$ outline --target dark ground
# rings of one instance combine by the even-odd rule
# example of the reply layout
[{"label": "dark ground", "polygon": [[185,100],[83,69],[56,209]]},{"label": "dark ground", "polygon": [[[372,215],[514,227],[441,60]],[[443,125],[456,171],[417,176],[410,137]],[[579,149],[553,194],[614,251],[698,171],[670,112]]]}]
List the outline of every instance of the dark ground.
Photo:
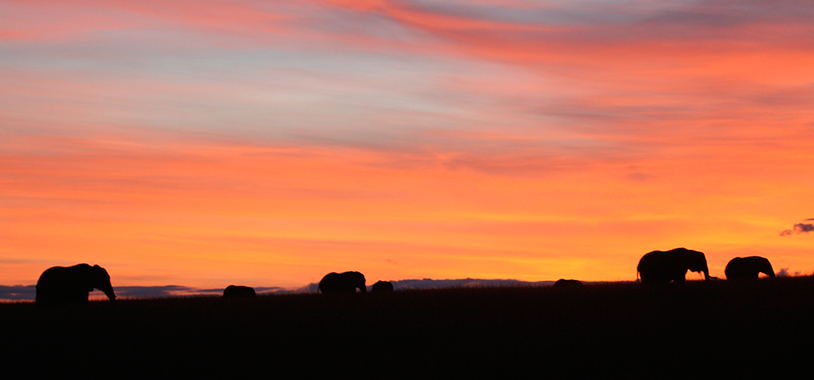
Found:
[{"label": "dark ground", "polygon": [[654,286],[632,283],[586,285],[581,288],[525,287],[401,291],[388,294],[360,294],[344,296],[302,295],[261,296],[252,300],[230,300],[208,297],[120,300],[116,305],[96,301],[85,307],[48,308],[29,303],[0,304],[0,321],[5,331],[2,335],[2,367],[6,372],[21,368],[35,377],[63,372],[91,371],[119,378],[152,376],[216,377],[246,375],[254,377],[310,378],[318,375],[348,373],[365,377],[412,378],[416,377],[623,378],[674,378],[690,376],[757,377],[808,374],[812,364],[814,328],[814,278],[803,277],[756,280],[750,282],[702,281]]}]

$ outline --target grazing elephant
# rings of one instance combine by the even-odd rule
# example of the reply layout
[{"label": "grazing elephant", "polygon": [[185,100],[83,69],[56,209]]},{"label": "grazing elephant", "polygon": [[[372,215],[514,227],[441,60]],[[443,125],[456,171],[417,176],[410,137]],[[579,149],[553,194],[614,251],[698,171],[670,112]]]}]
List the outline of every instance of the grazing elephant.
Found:
[{"label": "grazing elephant", "polygon": [[558,279],[554,284],[555,287],[562,288],[568,287],[569,288],[581,287],[583,284],[579,280],[571,279]]},{"label": "grazing elephant", "polygon": [[98,265],[79,264],[71,267],[52,267],[43,272],[36,285],[36,303],[41,304],[87,304],[89,293],[95,288],[103,291],[111,302],[115,302],[116,298],[107,271]]},{"label": "grazing elephant", "polygon": [[646,254],[641,258],[637,267],[637,275],[640,275],[642,283],[656,283],[685,282],[685,275],[688,270],[695,272],[704,272],[705,280],[709,280],[709,271],[704,253],[683,248],[678,248],[667,251],[653,251]]},{"label": "grazing elephant", "polygon": [[256,293],[254,289],[250,287],[246,286],[229,285],[225,289],[223,293],[223,298],[251,298],[256,297]]},{"label": "grazing elephant", "polygon": [[382,292],[393,292],[394,288],[393,284],[389,281],[378,281],[372,285],[372,291],[377,293]]},{"label": "grazing elephant", "polygon": [[334,272],[325,275],[318,285],[318,290],[325,294],[355,293],[358,288],[362,293],[366,292],[365,278],[362,273],[353,271],[353,272],[336,273]]},{"label": "grazing elephant", "polygon": [[725,269],[725,273],[727,280],[742,279],[755,279],[759,278],[759,274],[762,273],[770,277],[775,277],[775,274],[769,260],[763,257],[757,256],[752,256],[748,257],[737,257],[732,259],[727,265]]}]

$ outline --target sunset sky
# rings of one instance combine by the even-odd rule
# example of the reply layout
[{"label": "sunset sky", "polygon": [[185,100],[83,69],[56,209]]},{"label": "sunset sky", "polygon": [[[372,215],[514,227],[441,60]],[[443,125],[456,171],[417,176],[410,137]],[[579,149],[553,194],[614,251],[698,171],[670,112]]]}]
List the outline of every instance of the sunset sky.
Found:
[{"label": "sunset sky", "polygon": [[354,0],[0,1],[0,285],[32,285],[48,266],[88,263],[106,267],[115,286],[179,285],[209,288],[230,285],[301,287],[332,271],[361,270],[369,281],[423,278],[507,278],[534,281],[572,278],[590,281],[636,280],[636,263],[645,252],[683,247],[705,252],[712,276],[724,277],[724,265],[734,256],[765,255],[778,270],[811,275],[814,265],[814,10],[808,1],[662,1]]}]

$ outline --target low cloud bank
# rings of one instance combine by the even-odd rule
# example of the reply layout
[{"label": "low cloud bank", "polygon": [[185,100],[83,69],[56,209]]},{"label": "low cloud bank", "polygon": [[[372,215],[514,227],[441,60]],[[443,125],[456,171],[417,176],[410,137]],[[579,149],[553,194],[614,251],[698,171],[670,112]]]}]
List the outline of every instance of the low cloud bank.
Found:
[{"label": "low cloud bank", "polygon": [[[167,285],[163,286],[114,286],[114,291],[118,299],[135,298],[158,298],[208,295],[217,296],[222,295],[224,289],[220,288],[212,289],[202,289],[177,285]],[[17,286],[0,286],[0,301],[34,301],[36,298],[36,285]],[[287,291],[285,289],[278,287],[255,287],[256,294],[267,294]],[[101,291],[95,290],[89,294],[89,299],[93,300],[100,299],[106,299],[106,297]]]},{"label": "low cloud bank", "polygon": [[[788,268],[782,268],[777,272],[776,276],[779,277],[796,277],[805,276],[809,275],[809,274],[799,271],[790,272]],[[814,275],[813,271],[810,275]]]},{"label": "low cloud bank", "polygon": [[11,301],[25,301],[29,300],[34,301],[36,294],[36,285],[31,285],[23,286],[19,285],[17,286],[0,286],[0,300]]},{"label": "low cloud bank", "polygon": [[505,279],[488,280],[467,278],[465,279],[451,279],[443,280],[423,279],[392,281],[395,290],[422,289],[435,289],[461,287],[463,288],[478,287],[501,287],[524,286],[540,286],[553,285],[554,281],[541,281],[533,282]]},{"label": "low cloud bank", "polygon": [[[449,279],[437,280],[424,278],[391,281],[395,290],[428,289],[483,287],[537,286],[544,286],[553,285],[554,281],[540,281],[534,282],[506,279]],[[114,286],[114,291],[118,299],[135,298],[155,298],[197,296],[220,296],[223,292],[223,288],[214,288],[204,289],[175,285],[167,285],[165,286]],[[0,286],[0,301],[34,301],[36,296],[36,286],[31,284],[26,286]],[[296,289],[287,289],[279,287],[254,287],[258,295],[267,294],[287,294],[318,293],[318,283],[313,283]],[[90,300],[106,299],[105,295],[99,291],[90,292]],[[371,283],[367,287],[370,291]]]},{"label": "low cloud bank", "polygon": [[[445,279],[439,280],[424,278],[426,279],[419,279],[395,280],[389,281],[394,285],[394,290],[431,289],[454,288],[492,287],[531,286],[542,286],[553,285],[555,281],[541,281],[533,282],[509,279],[474,279],[470,278],[460,279]],[[305,286],[285,293],[318,293],[318,283],[313,283]],[[370,292],[373,281],[369,281],[367,288]]]}]

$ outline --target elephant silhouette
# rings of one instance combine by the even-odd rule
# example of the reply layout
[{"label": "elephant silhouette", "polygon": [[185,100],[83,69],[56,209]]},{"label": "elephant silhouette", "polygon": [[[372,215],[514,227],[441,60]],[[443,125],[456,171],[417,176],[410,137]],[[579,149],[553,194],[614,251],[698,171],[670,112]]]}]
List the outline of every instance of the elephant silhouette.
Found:
[{"label": "elephant silhouette", "polygon": [[98,265],[79,264],[71,267],[51,267],[42,273],[36,285],[36,303],[49,305],[60,304],[87,304],[89,294],[94,288],[103,291],[111,302],[115,302],[116,298],[110,281],[110,277],[107,271]]},{"label": "elephant silhouette", "polygon": [[318,289],[320,291],[324,294],[332,294],[355,293],[357,288],[364,293],[366,292],[365,278],[363,274],[359,272],[351,271],[350,272],[338,273],[333,272],[325,275],[319,284]]},{"label": "elephant silhouette", "polygon": [[639,274],[643,283],[658,283],[681,282],[685,282],[685,275],[688,270],[695,272],[703,272],[706,280],[710,279],[708,267],[704,253],[684,248],[678,248],[667,251],[653,251],[646,254],[641,258],[637,267],[637,278]]},{"label": "elephant silhouette", "polygon": [[750,279],[755,279],[759,278],[759,274],[762,273],[770,277],[775,277],[775,274],[769,260],[763,257],[757,256],[752,256],[748,257],[736,257],[731,260],[730,261],[725,268],[725,273],[727,280]]},{"label": "elephant silhouette", "polygon": [[380,293],[385,292],[393,292],[394,288],[393,284],[389,281],[377,281],[377,282],[373,284],[371,290],[374,292]]},{"label": "elephant silhouette", "polygon": [[574,288],[583,286],[582,282],[578,280],[572,279],[558,279],[554,284],[555,287],[562,288],[568,287],[569,288]]},{"label": "elephant silhouette", "polygon": [[233,285],[229,285],[224,289],[223,294],[223,298],[249,298],[256,297],[256,293],[254,289],[250,287],[246,286]]}]

